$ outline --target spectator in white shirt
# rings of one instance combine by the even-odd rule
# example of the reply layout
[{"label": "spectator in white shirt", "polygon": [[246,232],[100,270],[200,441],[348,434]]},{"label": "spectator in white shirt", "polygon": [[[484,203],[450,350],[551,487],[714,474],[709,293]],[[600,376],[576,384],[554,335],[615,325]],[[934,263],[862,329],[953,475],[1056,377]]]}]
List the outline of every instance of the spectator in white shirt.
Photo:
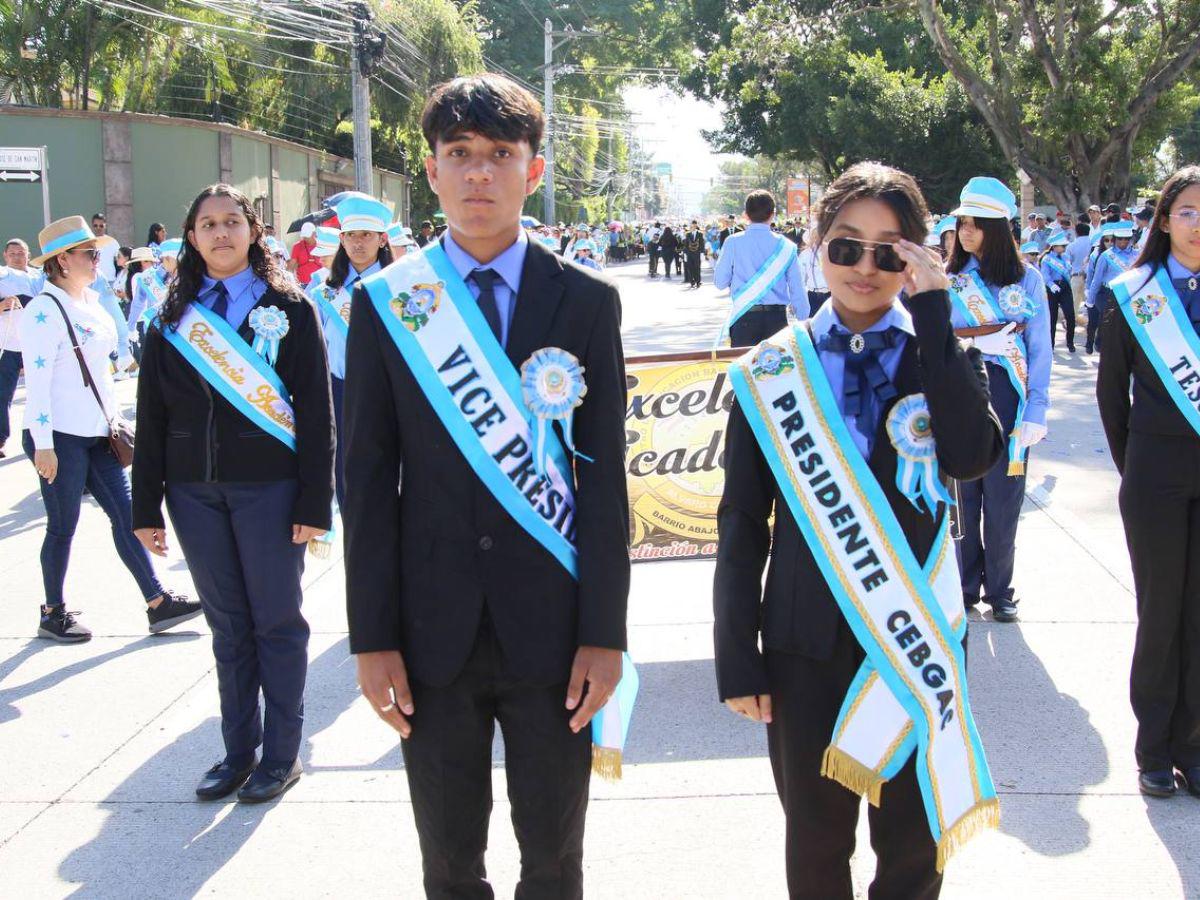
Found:
[{"label": "spectator in white shirt", "polygon": [[96,212],[92,218],[92,230],[97,238],[95,248],[98,254],[97,274],[111,285],[116,277],[116,256],[120,249],[119,242],[107,235],[107,221],[105,215],[101,212]]},{"label": "spectator in white shirt", "polygon": [[[46,531],[40,555],[45,595],[37,636],[69,644],[89,640],[92,634],[66,608],[63,586],[85,485],[108,517],[119,558],[133,576],[145,600],[151,631],[156,633],[200,614],[199,604],[165,590],[157,578],[148,553],[133,534],[130,486],[123,467],[109,447],[110,418],[119,414],[109,362],[118,340],[116,325],[90,286],[95,281],[98,255],[95,237],[80,215],[53,222],[38,235],[43,254],[33,261],[45,266],[45,288],[23,310],[20,328],[27,391],[22,445],[36,468],[46,515]],[[74,346],[80,347],[82,359],[76,357]]]},{"label": "spectator in white shirt", "polygon": [[27,244],[19,238],[11,238],[4,248],[4,266],[0,266],[0,458],[5,457],[5,445],[11,433],[9,415],[10,406],[19,378],[22,363],[19,327],[22,309],[42,288],[43,278],[41,271],[29,268],[29,252]]}]

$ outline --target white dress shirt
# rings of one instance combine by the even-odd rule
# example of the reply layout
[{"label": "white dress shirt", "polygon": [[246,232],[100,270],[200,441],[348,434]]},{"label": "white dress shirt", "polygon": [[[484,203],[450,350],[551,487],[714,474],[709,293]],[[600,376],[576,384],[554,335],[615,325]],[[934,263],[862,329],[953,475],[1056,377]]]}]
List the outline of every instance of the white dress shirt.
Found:
[{"label": "white dress shirt", "polygon": [[90,387],[86,386],[61,311],[47,294],[59,299],[71,321],[86,363],[107,411],[114,416],[117,412],[109,356],[117,348],[117,331],[113,319],[101,304],[95,291],[86,288],[83,300],[76,300],[48,281],[41,295],[35,297],[23,311],[20,327],[26,384],[24,427],[30,431],[36,449],[53,449],[53,432],[57,431],[81,437],[103,436],[109,433],[106,415],[100,408]]}]

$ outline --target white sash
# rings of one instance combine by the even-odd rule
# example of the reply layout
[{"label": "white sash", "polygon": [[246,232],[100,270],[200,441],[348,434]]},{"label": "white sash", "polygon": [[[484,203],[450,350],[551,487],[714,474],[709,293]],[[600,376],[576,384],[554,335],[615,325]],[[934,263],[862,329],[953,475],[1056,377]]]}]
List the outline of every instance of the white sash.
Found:
[{"label": "white sash", "polygon": [[207,383],[215,389],[254,425],[271,435],[292,450],[296,450],[295,417],[287,390],[279,376],[250,346],[224,318],[215,315],[200,303],[193,302],[186,308],[177,325],[163,327],[161,333]]},{"label": "white sash", "polygon": [[[961,614],[961,589],[947,564],[950,552],[943,532],[935,551],[943,561],[938,572],[922,570],[880,485],[852,440],[807,329],[786,329],[739,360],[730,368],[730,381],[780,489],[845,618],[865,652],[872,669],[860,673],[850,691],[855,694],[839,723],[845,726],[826,752],[822,772],[855,792],[874,794],[884,771],[893,771],[909,737],[895,707],[903,709],[915,740],[918,779],[931,832],[938,845],[937,864],[940,871],[952,853],[980,828],[998,825],[999,805],[969,704],[962,646],[946,610]],[[931,576],[941,595],[935,595]]]},{"label": "white sash", "polygon": [[[1012,319],[1027,320],[1029,316],[1014,315],[1003,310],[977,272],[977,271],[952,276],[950,295],[952,303],[962,315],[968,326],[976,326],[1002,323]],[[1023,335],[1014,335],[1013,348],[1004,356],[998,358],[1019,398],[1012,432],[1008,437],[1009,460],[1007,475],[1012,476],[1024,475],[1028,449],[1020,445],[1020,434],[1027,402],[1028,382],[1028,359]],[[1025,294],[1018,285],[1008,285],[1002,291],[1015,290]]]},{"label": "white sash", "polygon": [[1126,273],[1111,283],[1114,294],[1135,338],[1160,377],[1171,399],[1195,431],[1200,435],[1200,341],[1165,267],[1161,266],[1154,270],[1146,265]]},{"label": "white sash", "polygon": [[776,235],[779,244],[751,278],[732,293],[731,313],[713,345],[715,349],[729,334],[731,328],[743,315],[760,302],[786,273],[789,267],[796,258],[798,253],[795,243],[782,235]]}]

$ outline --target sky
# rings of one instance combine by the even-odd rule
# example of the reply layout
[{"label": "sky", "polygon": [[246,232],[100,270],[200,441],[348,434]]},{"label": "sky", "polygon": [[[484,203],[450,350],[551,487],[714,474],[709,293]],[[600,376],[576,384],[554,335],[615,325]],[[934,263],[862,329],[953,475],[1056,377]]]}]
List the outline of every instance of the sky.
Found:
[{"label": "sky", "polygon": [[674,178],[673,187],[679,195],[683,213],[698,211],[704,194],[708,191],[711,179],[717,177],[720,161],[734,157],[715,153],[702,136],[701,131],[721,127],[721,114],[717,106],[686,94],[681,97],[662,87],[632,86],[622,93],[637,125],[637,133],[655,161],[672,163]]}]

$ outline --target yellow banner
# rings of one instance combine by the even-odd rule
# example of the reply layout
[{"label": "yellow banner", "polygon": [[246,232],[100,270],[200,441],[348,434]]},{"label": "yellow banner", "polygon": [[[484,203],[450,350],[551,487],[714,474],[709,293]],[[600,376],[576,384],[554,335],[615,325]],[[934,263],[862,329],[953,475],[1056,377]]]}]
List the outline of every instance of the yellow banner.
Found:
[{"label": "yellow banner", "polygon": [[626,466],[631,516],[631,560],[636,561],[715,557],[717,544],[716,512],[723,491],[725,426],[734,397],[726,373],[730,360],[740,353],[726,349],[714,357],[706,352],[637,357],[627,360],[628,389]]}]

